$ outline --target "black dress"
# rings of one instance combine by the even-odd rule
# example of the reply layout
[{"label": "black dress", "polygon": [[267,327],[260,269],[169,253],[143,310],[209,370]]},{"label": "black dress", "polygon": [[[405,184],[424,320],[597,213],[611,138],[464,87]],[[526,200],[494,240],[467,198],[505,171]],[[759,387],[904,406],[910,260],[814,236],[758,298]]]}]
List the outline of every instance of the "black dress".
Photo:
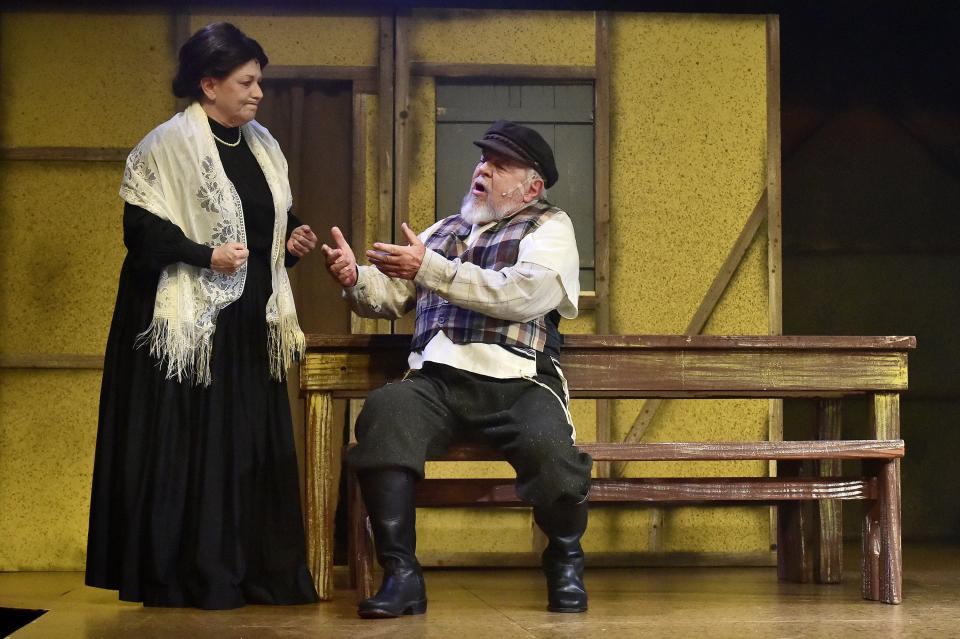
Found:
[{"label": "black dress", "polygon": [[[275,211],[265,177],[245,141],[236,147],[217,144],[226,173],[241,196],[250,253],[243,295],[219,313],[214,336],[210,387],[169,380],[145,347],[134,348],[135,339],[151,322],[159,272],[164,266],[178,261],[209,268],[212,249],[189,240],[177,226],[128,203],[124,211],[124,241],[128,251],[121,271],[117,300],[105,354],[91,505],[86,572],[87,585],[118,590],[120,599],[152,606],[193,606],[212,609],[233,608],[249,603],[300,604],[319,600],[306,564],[297,464],[286,384],[270,379],[265,308],[272,289],[269,259]],[[240,133],[210,121],[216,136],[231,143]],[[287,233],[300,223],[291,214]],[[287,266],[297,261],[288,254]]]}]

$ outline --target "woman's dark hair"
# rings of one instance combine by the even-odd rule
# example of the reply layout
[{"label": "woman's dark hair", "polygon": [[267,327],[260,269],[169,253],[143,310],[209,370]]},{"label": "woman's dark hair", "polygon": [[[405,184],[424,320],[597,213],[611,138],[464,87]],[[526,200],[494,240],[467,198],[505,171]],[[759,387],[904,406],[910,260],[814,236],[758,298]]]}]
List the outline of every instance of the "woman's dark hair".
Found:
[{"label": "woman's dark hair", "polygon": [[262,69],[268,65],[268,58],[258,42],[247,36],[234,25],[226,22],[218,22],[206,26],[195,33],[180,47],[178,71],[172,82],[173,93],[176,97],[200,100],[203,94],[199,81],[204,77],[225,78],[235,69],[251,60],[257,59]]}]

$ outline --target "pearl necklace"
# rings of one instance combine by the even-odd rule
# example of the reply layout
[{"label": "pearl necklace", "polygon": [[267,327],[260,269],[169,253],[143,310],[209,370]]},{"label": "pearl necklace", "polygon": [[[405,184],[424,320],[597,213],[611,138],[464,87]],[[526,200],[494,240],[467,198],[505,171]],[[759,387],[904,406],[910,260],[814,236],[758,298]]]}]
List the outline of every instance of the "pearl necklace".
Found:
[{"label": "pearl necklace", "polygon": [[230,143],[225,141],[220,138],[211,130],[211,132],[215,140],[228,147],[234,147],[238,146],[242,139],[242,129],[238,127],[238,138],[236,142]]}]

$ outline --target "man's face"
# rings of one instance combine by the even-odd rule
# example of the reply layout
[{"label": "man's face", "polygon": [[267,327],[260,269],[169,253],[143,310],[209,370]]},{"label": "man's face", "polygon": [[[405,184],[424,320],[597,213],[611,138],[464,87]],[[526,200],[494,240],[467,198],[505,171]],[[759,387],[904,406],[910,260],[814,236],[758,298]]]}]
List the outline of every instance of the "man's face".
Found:
[{"label": "man's face", "polygon": [[474,170],[470,187],[463,200],[461,214],[468,223],[481,224],[501,218],[521,208],[525,203],[524,195],[528,190],[529,184],[526,180],[529,167],[515,159],[494,151],[484,150],[479,162]]}]

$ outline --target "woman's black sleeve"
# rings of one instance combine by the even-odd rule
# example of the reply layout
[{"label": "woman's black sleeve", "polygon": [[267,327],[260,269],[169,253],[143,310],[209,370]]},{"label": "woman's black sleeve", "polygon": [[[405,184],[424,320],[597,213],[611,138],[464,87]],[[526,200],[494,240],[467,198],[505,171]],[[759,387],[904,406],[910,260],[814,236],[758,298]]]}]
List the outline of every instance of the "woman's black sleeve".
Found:
[{"label": "woman's black sleeve", "polygon": [[286,248],[286,244],[292,233],[292,231],[302,224],[300,220],[292,212],[288,212],[286,235],[284,242],[285,254],[285,267],[290,268],[296,265],[300,259],[289,252]]},{"label": "woman's black sleeve", "polygon": [[180,262],[203,268],[210,268],[213,248],[195,242],[186,237],[182,230],[176,224],[159,217],[140,207],[125,203],[123,220],[124,242],[136,266],[142,270],[158,271],[173,263]]}]

